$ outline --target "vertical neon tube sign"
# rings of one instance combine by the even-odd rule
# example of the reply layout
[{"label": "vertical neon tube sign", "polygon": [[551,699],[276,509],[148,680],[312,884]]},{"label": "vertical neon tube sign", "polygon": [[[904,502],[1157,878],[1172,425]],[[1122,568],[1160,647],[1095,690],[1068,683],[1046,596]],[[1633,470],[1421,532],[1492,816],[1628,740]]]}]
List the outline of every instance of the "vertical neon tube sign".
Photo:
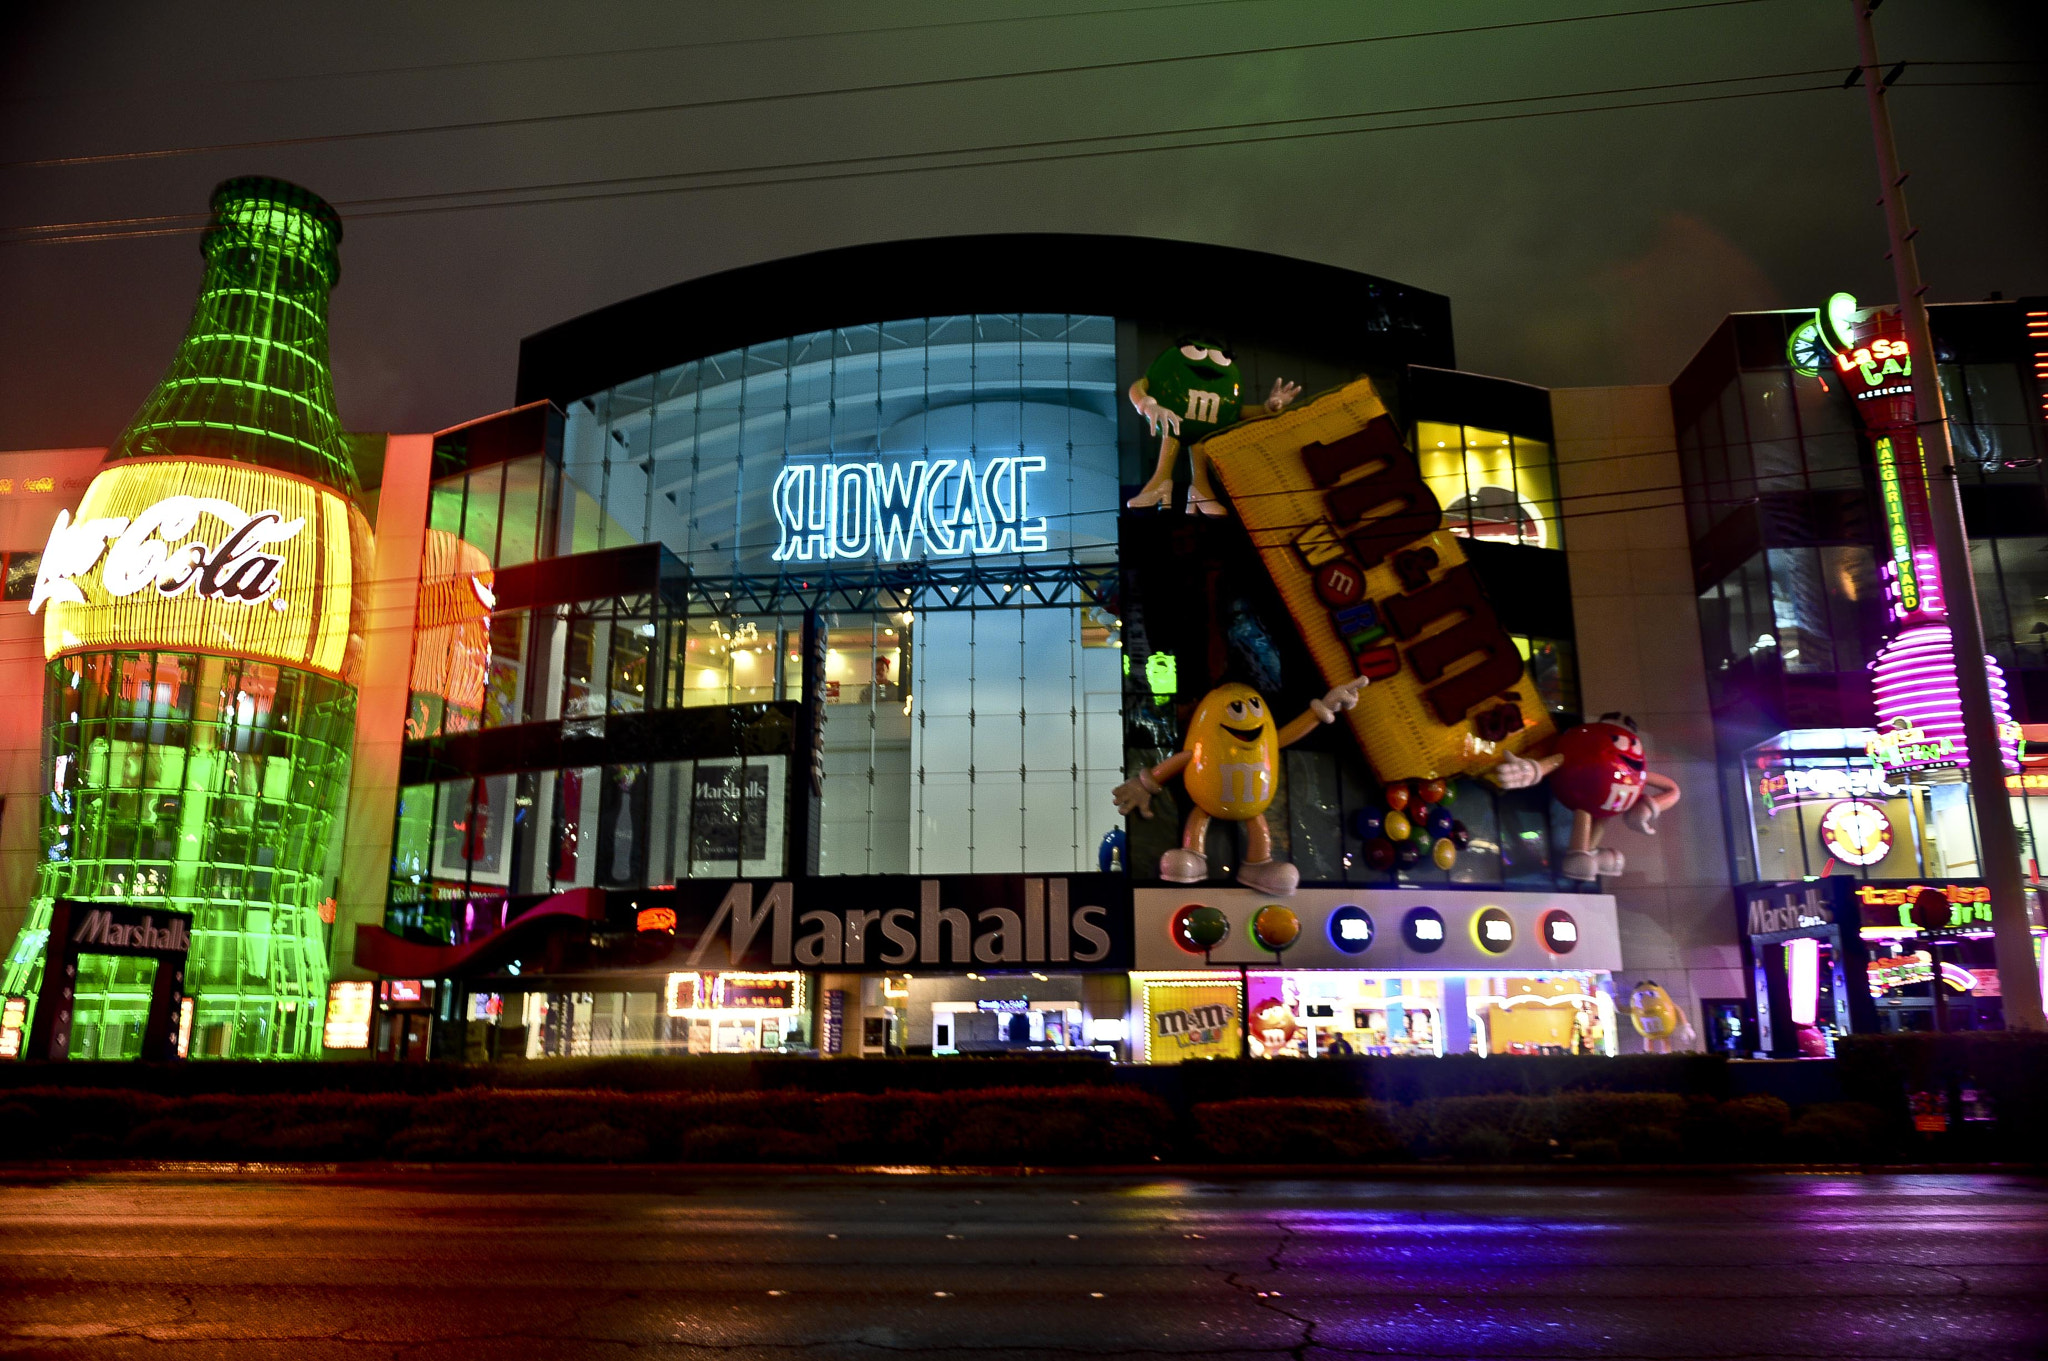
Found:
[{"label": "vertical neon tube sign", "polygon": [[[1925,470],[1911,384],[1913,357],[1903,334],[1903,321],[1895,309],[1859,309],[1853,296],[1838,292],[1788,342],[1788,357],[1796,371],[1810,376],[1831,367],[1852,398],[1859,421],[1871,443],[1886,522],[1888,555],[1881,568],[1891,633],[1872,668],[1873,693],[1881,736],[1870,743],[1872,760],[1882,765],[1903,749],[1967,751],[1942,580],[1935,552]],[[2001,728],[2004,765],[2017,772],[2019,733],[2012,721],[2002,668],[1987,657],[1993,712]]]}]

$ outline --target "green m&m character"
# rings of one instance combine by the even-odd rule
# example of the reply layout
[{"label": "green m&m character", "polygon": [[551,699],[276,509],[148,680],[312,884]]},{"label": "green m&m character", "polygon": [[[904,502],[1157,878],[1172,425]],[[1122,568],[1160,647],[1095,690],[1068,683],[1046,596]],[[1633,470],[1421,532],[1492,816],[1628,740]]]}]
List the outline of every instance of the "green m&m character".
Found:
[{"label": "green m&m character", "polygon": [[[1171,505],[1173,472],[1182,443],[1192,447],[1205,437],[1238,421],[1243,411],[1241,374],[1229,347],[1197,333],[1181,337],[1176,346],[1161,353],[1129,390],[1128,399],[1160,440],[1158,462],[1152,477],[1127,504],[1131,508]],[[1197,453],[1191,456],[1191,480],[1187,511],[1216,516],[1226,514],[1211,485],[1207,460]],[[1268,411],[1279,412],[1300,393],[1300,386],[1277,378],[1263,406]]]}]

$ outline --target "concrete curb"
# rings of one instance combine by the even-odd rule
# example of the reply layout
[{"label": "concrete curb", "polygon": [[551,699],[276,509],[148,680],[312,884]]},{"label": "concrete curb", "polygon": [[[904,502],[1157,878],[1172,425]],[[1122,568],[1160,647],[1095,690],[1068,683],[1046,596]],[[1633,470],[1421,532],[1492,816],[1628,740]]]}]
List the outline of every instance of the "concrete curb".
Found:
[{"label": "concrete curb", "polygon": [[1204,1179],[1429,1180],[1663,1177],[1701,1178],[1752,1175],[1836,1176],[1993,1174],[2048,1177],[2048,1163],[1760,1164],[1451,1164],[1152,1164],[1084,1166],[952,1166],[909,1164],[609,1163],[408,1162],[368,1161],[362,1163],[198,1160],[0,1161],[0,1178],[37,1175],[76,1176],[116,1174],[364,1177],[429,1174],[446,1177],[551,1173],[771,1179],[795,1176],[851,1177]]}]

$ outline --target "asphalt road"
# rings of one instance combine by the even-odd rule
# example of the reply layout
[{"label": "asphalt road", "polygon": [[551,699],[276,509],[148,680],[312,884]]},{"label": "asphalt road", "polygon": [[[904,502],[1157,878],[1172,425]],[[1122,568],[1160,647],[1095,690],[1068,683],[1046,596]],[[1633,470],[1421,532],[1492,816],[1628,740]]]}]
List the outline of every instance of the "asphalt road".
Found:
[{"label": "asphalt road", "polygon": [[331,1175],[309,1172],[0,1173],[0,1354],[60,1357],[361,1358],[678,1356],[727,1358],[1180,1356],[1195,1357],[1763,1357],[2038,1358],[2048,1355],[2048,1183],[2000,1176],[1753,1176],[1655,1181],[1315,1181],[694,1174],[540,1169]]}]

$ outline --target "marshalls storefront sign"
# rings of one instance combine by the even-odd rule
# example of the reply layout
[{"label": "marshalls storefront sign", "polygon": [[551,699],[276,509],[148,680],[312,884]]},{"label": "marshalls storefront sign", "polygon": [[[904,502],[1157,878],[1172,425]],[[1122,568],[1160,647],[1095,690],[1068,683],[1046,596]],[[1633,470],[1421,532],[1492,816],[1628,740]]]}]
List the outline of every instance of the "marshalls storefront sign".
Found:
[{"label": "marshalls storefront sign", "polygon": [[[678,885],[670,914],[652,918],[658,934],[674,933],[675,944],[664,957],[674,966],[693,970],[740,967],[909,969],[927,973],[1021,968],[1121,971],[1132,967],[1130,889],[1121,875],[993,876],[853,876],[801,881],[746,881]],[[638,895],[645,919],[650,898],[668,908],[668,895]]]}]

